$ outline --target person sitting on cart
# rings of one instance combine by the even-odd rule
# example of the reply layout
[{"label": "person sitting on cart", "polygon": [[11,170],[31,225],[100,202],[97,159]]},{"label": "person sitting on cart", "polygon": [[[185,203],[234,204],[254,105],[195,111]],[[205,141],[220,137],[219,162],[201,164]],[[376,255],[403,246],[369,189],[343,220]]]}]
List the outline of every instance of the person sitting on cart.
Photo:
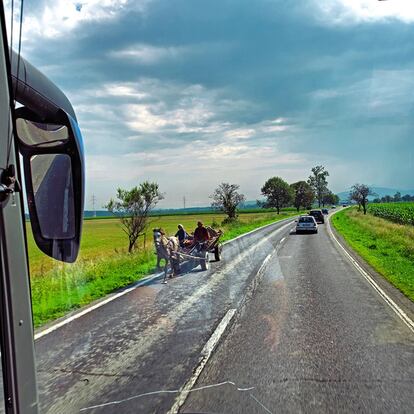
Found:
[{"label": "person sitting on cart", "polygon": [[188,233],[185,230],[182,224],[179,224],[178,226],[178,230],[175,235],[175,237],[177,237],[179,241],[180,246],[183,247],[184,247],[186,241],[189,237]]},{"label": "person sitting on cart", "polygon": [[197,226],[197,227],[194,232],[194,243],[202,243],[208,241],[210,238],[209,232],[208,231],[201,221],[198,221]]}]

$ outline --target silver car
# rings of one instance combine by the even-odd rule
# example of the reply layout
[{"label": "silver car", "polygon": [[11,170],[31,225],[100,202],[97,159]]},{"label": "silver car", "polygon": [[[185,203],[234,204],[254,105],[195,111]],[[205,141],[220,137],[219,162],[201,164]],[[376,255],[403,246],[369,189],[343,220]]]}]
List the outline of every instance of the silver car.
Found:
[{"label": "silver car", "polygon": [[296,221],[296,233],[307,232],[319,233],[318,232],[318,225],[314,217],[309,215],[305,215],[307,216],[302,216],[297,220]]}]

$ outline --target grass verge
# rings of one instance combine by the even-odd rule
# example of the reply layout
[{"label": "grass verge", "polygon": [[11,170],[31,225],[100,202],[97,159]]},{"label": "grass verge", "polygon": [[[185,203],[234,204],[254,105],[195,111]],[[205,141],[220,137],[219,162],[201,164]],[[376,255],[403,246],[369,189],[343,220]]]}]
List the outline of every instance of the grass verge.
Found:
[{"label": "grass verge", "polygon": [[98,299],[113,291],[138,281],[155,270],[156,258],[152,252],[147,251],[131,254],[121,254],[104,259],[100,258],[94,261],[81,261],[73,265],[60,264],[44,275],[31,279],[32,302],[34,325],[38,327],[49,321],[65,315],[65,314],[88,304],[94,300]]},{"label": "grass verge", "polygon": [[[31,278],[32,301],[34,325],[38,327],[71,311],[77,309],[118,289],[138,281],[155,271],[156,258],[152,246],[133,254],[119,253],[80,260],[74,264],[55,263],[52,269]],[[223,236],[223,241],[229,240],[262,226],[296,215],[295,211],[285,211],[278,215],[270,213],[233,223],[222,227],[225,232]]]},{"label": "grass verge", "polygon": [[414,226],[397,224],[381,218],[368,214],[364,216],[362,212],[358,212],[356,207],[341,211],[332,217],[332,223],[334,227],[344,238],[349,245],[368,263],[380,274],[407,296],[410,300],[414,301]]}]

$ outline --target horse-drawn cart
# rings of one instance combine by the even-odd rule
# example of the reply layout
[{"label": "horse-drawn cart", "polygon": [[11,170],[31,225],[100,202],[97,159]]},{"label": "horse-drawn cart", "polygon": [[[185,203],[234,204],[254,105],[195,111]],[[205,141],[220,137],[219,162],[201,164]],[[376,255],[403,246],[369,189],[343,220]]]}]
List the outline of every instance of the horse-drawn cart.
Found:
[{"label": "horse-drawn cart", "polygon": [[178,253],[181,257],[190,259],[191,260],[199,261],[201,266],[202,270],[207,270],[209,267],[209,253],[214,254],[215,261],[220,261],[221,257],[222,246],[220,242],[220,237],[222,236],[223,232],[220,230],[217,231],[210,227],[206,227],[209,234],[209,240],[202,242],[197,243],[188,248],[184,247],[180,248]]},{"label": "horse-drawn cart", "polygon": [[214,254],[215,260],[220,261],[222,248],[220,241],[220,237],[224,233],[220,230],[217,231],[210,227],[206,227],[209,234],[209,239],[203,242],[194,243],[194,240],[188,240],[188,245],[180,246],[177,237],[166,237],[164,232],[158,228],[153,230],[154,241],[157,257],[157,267],[160,267],[160,263],[162,259],[165,261],[164,268],[164,279],[163,283],[166,283],[169,263],[171,268],[172,276],[180,272],[180,261],[184,260],[193,261],[195,265],[200,264],[202,270],[207,270],[209,267],[209,253]]}]

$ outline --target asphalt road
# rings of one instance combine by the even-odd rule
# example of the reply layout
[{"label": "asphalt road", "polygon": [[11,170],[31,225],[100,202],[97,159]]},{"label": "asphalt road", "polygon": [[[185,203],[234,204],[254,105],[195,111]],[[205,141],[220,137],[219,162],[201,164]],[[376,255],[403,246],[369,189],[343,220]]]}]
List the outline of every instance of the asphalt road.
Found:
[{"label": "asphalt road", "polygon": [[[238,308],[246,291],[266,257],[274,252],[280,240],[287,235],[292,226],[291,221],[276,224],[227,244],[223,250],[223,261],[212,263],[210,270],[204,272],[198,267],[164,285],[157,281],[147,286],[138,288],[111,302],[38,339],[35,344],[37,357],[40,409],[42,413],[75,413],[92,406],[110,403],[104,406],[83,411],[89,413],[165,413],[171,408],[177,395],[173,393],[156,393],[137,398],[130,398],[141,394],[158,391],[179,389],[191,376],[200,359],[200,353],[213,332],[229,309]],[[126,400],[117,404],[112,402]]]},{"label": "asphalt road", "polygon": [[338,413],[414,413],[414,334],[401,320],[341,253],[328,235],[326,225],[320,225],[318,235],[297,235],[292,232],[279,246],[266,267],[262,278],[254,294],[221,342],[192,389],[228,381],[235,383],[192,392],[180,412],[185,413]]}]

